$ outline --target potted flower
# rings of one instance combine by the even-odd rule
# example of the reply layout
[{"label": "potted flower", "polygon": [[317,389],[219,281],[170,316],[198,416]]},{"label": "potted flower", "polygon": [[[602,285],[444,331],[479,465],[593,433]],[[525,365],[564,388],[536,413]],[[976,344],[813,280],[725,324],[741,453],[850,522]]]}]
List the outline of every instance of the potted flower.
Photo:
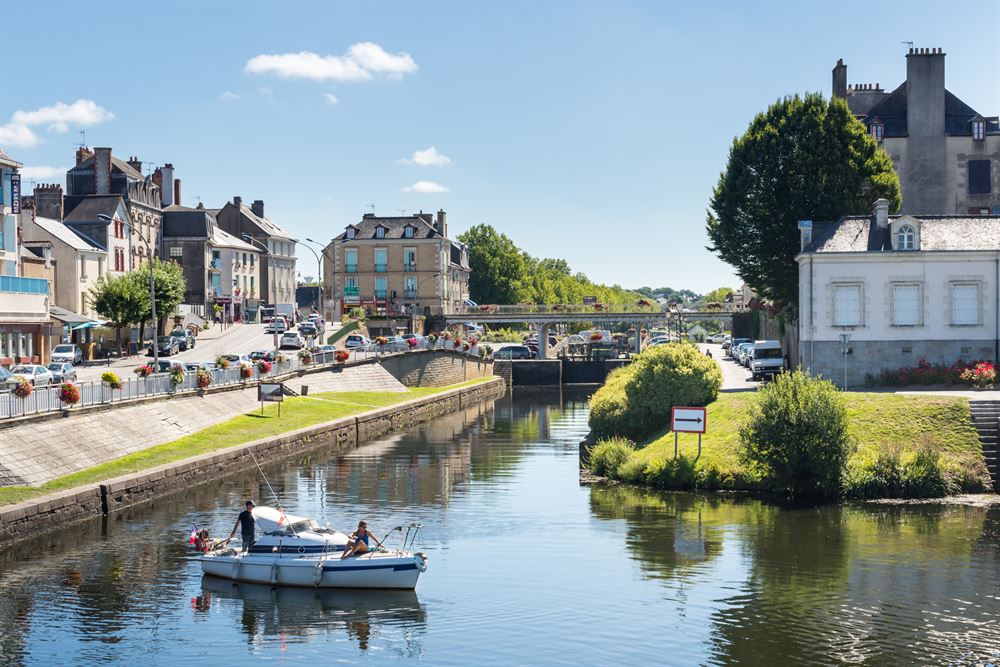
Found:
[{"label": "potted flower", "polygon": [[412,349],[416,347],[418,343],[417,339],[415,338],[407,338],[407,343],[410,349]]},{"label": "potted flower", "polygon": [[196,372],[196,385],[198,389],[202,390],[208,387],[212,382],[212,374],[207,369],[199,368]]},{"label": "potted flower", "polygon": [[343,350],[337,350],[335,353],[335,359],[337,363],[345,363],[350,357],[350,352]]},{"label": "potted flower", "polygon": [[12,393],[20,398],[25,399],[33,392],[34,387],[25,377],[18,375],[12,378]]},{"label": "potted flower", "polygon": [[284,354],[280,352],[278,352],[274,357],[274,362],[279,363],[281,363],[287,360],[287,356]]},{"label": "potted flower", "polygon": [[184,368],[180,364],[175,364],[171,366],[169,373],[171,385],[175,388],[183,383],[185,374]]},{"label": "potted flower", "polygon": [[259,359],[256,363],[259,372],[263,375],[271,372],[272,368],[272,363],[265,359]]},{"label": "potted flower", "polygon": [[147,364],[141,365],[132,370],[137,376],[141,378],[145,378],[154,373],[155,371],[152,365]]},{"label": "potted flower", "polygon": [[245,380],[253,378],[253,367],[250,363],[242,362],[239,366],[240,375],[241,379]]},{"label": "potted flower", "polygon": [[605,308],[604,304],[600,303],[595,303],[593,307],[594,307],[595,310],[599,311],[603,311]]},{"label": "potted flower", "polygon": [[589,339],[591,343],[595,343],[603,341],[603,334],[598,332],[590,333]]},{"label": "potted flower", "polygon": [[650,300],[645,298],[642,298],[637,301],[637,305],[641,307],[647,307],[651,306],[651,302]]},{"label": "potted flower", "polygon": [[303,349],[298,352],[298,357],[303,364],[311,364],[313,361],[313,356],[311,351],[307,349]]},{"label": "potted flower", "polygon": [[59,394],[61,402],[69,406],[75,405],[80,399],[80,393],[78,387],[71,383],[62,383],[60,386],[60,390]]},{"label": "potted flower", "polygon": [[436,343],[437,339],[437,336],[432,333],[427,336],[426,337],[426,341],[427,339],[429,345],[432,346]]},{"label": "potted flower", "polygon": [[387,337],[383,336],[377,336],[375,339],[375,343],[380,346],[384,346],[388,344],[388,340]]},{"label": "potted flower", "polygon": [[108,386],[113,390],[120,390],[123,386],[123,381],[116,373],[109,371],[102,373],[101,378],[102,382]]},{"label": "potted flower", "polygon": [[218,367],[224,370],[226,370],[230,367],[231,363],[229,359],[225,355],[221,355],[216,358],[215,362]]},{"label": "potted flower", "polygon": [[997,374],[996,370],[992,363],[985,361],[981,361],[963,371],[960,376],[962,380],[970,383],[975,387],[979,389],[987,389],[995,386]]},{"label": "potted flower", "polygon": [[471,349],[469,342],[463,342],[462,345],[462,351],[467,352]]}]

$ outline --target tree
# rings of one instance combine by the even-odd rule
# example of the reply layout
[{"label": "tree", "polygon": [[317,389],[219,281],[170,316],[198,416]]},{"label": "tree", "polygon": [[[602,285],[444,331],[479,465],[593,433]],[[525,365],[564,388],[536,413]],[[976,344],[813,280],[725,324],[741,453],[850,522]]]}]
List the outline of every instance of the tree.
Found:
[{"label": "tree", "polygon": [[131,274],[114,276],[106,274],[99,278],[96,285],[90,292],[90,298],[94,308],[98,314],[112,322],[116,330],[116,341],[120,349],[121,341],[121,330],[141,321],[149,309],[149,300],[148,287],[144,290],[137,285]]},{"label": "tree", "polygon": [[725,301],[729,295],[735,291],[731,288],[725,287],[720,287],[705,294],[704,299],[705,302],[710,302],[720,303]]},{"label": "tree", "polygon": [[[184,299],[186,287],[182,269],[179,264],[155,259],[153,265],[153,276],[158,320],[157,325],[157,333],[160,329],[159,322],[173,312]],[[145,305],[142,317],[139,321],[141,323],[140,338],[143,338],[145,325],[151,317],[151,308],[149,300],[149,278],[150,262],[145,262],[137,269],[127,274],[137,289],[143,290],[146,295]]]},{"label": "tree", "polygon": [[509,304],[521,302],[523,294],[522,282],[525,277],[525,263],[521,252],[510,238],[486,224],[479,224],[459,236],[459,240],[468,246],[469,263],[471,268],[470,283],[470,298],[480,303]]},{"label": "tree", "polygon": [[899,183],[888,154],[866,133],[864,125],[854,118],[843,99],[824,100],[818,93],[782,99],[754,118],[745,134],[732,142],[727,165],[714,191],[706,221],[711,250],[736,269],[739,276],[761,295],[772,300],[797,303],[798,279],[794,257],[800,250],[797,220],[832,221],[845,215],[869,213],[876,198],[886,198],[894,212],[900,205]]}]

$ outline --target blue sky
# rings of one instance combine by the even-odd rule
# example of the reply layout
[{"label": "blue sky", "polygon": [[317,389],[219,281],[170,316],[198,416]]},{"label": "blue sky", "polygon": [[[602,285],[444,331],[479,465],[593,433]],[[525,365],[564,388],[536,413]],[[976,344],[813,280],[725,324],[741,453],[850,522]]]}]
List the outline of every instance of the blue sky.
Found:
[{"label": "blue sky", "polygon": [[[301,238],[328,239],[375,205],[378,214],[446,209],[452,235],[481,222],[493,224],[535,256],[564,258],[594,279],[621,284],[684,287],[702,291],[737,282],[729,267],[705,250],[704,212],[731,142],[760,110],[783,95],[811,90],[829,94],[831,67],[842,56],[851,83],[876,83],[891,90],[905,78],[905,41],[947,51],[947,87],[985,116],[1000,114],[1000,2],[949,3],[446,3],[26,2],[0,1],[0,145],[44,182],[64,182],[52,169],[70,167],[81,128],[90,146],[113,146],[116,155],[175,165],[186,205],[219,206],[234,195],[266,201],[266,214]],[[302,274],[315,275],[315,259],[299,250]]]}]

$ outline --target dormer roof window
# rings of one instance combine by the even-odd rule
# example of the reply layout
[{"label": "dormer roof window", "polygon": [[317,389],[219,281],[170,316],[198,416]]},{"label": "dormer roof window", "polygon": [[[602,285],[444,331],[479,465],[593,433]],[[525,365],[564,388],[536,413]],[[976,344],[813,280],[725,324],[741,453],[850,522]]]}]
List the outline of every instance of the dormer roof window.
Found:
[{"label": "dormer roof window", "polygon": [[404,227],[404,238],[413,238],[414,236],[415,228],[409,224]]},{"label": "dormer roof window", "polygon": [[986,128],[986,124],[985,119],[980,116],[976,116],[971,121],[971,133],[974,141],[981,141],[985,140]]},{"label": "dormer roof window", "polygon": [[380,225],[375,228],[375,239],[384,239],[386,232],[386,227]]},{"label": "dormer roof window", "polygon": [[356,238],[356,229],[353,225],[349,225],[346,229],[345,234],[345,238],[348,240],[352,240]]},{"label": "dormer roof window", "polygon": [[913,227],[907,223],[898,227],[896,234],[896,250],[915,250],[915,231]]},{"label": "dormer roof window", "polygon": [[871,122],[870,127],[870,134],[877,142],[881,144],[883,140],[884,132],[884,125],[880,120],[876,119]]}]

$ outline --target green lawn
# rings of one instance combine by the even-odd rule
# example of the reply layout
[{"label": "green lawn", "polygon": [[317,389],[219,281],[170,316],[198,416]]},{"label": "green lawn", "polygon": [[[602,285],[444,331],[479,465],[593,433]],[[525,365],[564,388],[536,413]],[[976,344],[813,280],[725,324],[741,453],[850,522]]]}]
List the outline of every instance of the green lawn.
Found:
[{"label": "green lawn", "polygon": [[[852,458],[865,456],[889,447],[898,447],[902,451],[911,451],[923,446],[931,446],[938,449],[946,459],[968,465],[981,465],[983,460],[981,445],[971,421],[968,399],[958,397],[849,392],[845,394],[850,432],[859,446]],[[755,395],[751,393],[723,393],[707,409],[707,431],[703,438],[701,457],[697,463],[697,469],[707,469],[714,466],[723,471],[738,471],[742,469],[738,456],[738,430]],[[647,463],[673,457],[674,437],[672,433],[665,433],[651,439],[647,445],[633,454]],[[692,458],[697,451],[697,435],[681,434],[679,452]]]},{"label": "green lawn", "polygon": [[207,428],[185,437],[58,478],[38,487],[0,487],[0,505],[9,504],[53,492],[93,483],[190,457],[315,425],[378,408],[390,406],[406,401],[484,382],[491,378],[485,377],[452,386],[429,388],[412,388],[405,392],[334,392],[320,393],[307,397],[287,397],[281,405],[281,415],[279,419],[277,404],[267,404],[262,414],[259,409]]}]

